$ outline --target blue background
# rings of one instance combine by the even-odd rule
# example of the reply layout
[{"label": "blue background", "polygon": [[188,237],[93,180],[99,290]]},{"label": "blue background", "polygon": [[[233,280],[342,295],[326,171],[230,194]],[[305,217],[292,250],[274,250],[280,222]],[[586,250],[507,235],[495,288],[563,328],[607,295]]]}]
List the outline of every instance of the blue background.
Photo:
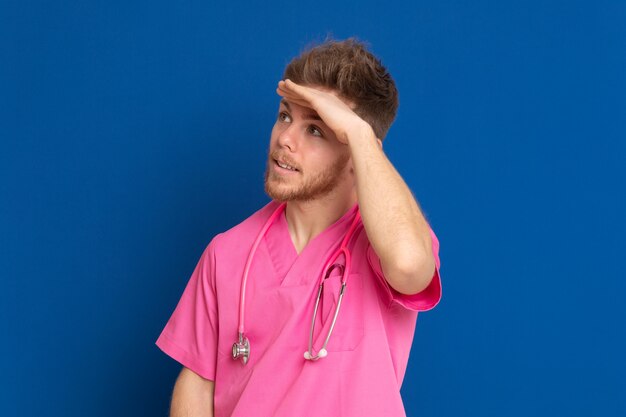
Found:
[{"label": "blue background", "polygon": [[103,416],[166,415],[171,389],[179,367],[153,344],[175,305],[199,257],[213,235],[241,221],[267,201],[262,185],[267,143],[279,100],[273,91],[287,61],[311,41],[355,35],[367,41],[396,77],[402,103],[384,148],[417,197],[440,239],[444,298],[436,310],[420,315],[408,371],[402,390],[409,416],[626,416],[625,198],[626,124],[626,3],[617,1],[462,1],[264,3],[179,1],[2,1],[0,10],[0,329],[1,409],[5,416]]}]

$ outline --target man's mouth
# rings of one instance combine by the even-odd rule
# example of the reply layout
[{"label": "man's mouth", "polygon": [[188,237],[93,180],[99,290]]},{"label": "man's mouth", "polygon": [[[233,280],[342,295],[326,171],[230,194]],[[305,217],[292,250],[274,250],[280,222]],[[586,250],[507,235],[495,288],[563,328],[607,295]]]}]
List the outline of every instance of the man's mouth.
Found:
[{"label": "man's mouth", "polygon": [[281,168],[297,172],[298,170],[290,165],[282,162],[275,159],[274,162],[275,160],[276,165],[277,165]]}]

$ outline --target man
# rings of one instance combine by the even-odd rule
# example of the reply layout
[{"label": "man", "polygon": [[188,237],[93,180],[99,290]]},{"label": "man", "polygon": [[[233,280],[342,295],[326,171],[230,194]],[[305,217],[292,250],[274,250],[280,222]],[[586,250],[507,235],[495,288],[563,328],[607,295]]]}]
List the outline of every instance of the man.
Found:
[{"label": "man", "polygon": [[[264,188],[273,201],[240,224],[214,238],[203,253],[175,311],[156,344],[184,366],[175,385],[170,415],[176,416],[405,416],[399,391],[406,368],[418,311],[432,309],[441,296],[437,240],[409,189],[382,151],[382,141],[397,112],[397,87],[384,67],[360,42],[350,39],[341,42],[329,41],[305,52],[288,65],[276,91],[281,97],[277,119],[272,129]],[[336,261],[328,258],[345,246],[349,251]],[[244,269],[248,269],[246,284],[242,286]],[[324,264],[333,262],[328,275]],[[314,320],[318,293],[321,299]],[[323,292],[317,292],[323,277]],[[346,280],[343,300],[341,285]],[[241,344],[234,352],[233,341]]]}]

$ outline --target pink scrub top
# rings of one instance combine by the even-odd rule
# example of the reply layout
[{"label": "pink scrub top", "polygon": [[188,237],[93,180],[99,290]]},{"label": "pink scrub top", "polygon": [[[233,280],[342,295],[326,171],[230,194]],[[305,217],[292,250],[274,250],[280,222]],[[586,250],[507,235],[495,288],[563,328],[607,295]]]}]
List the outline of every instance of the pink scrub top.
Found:
[{"label": "pink scrub top", "polygon": [[[275,201],[270,203],[238,225],[213,239],[203,253],[174,312],[156,343],[165,353],[204,378],[215,381],[214,416],[405,416],[400,390],[406,368],[415,328],[417,312],[432,309],[441,298],[439,242],[431,230],[436,271],[429,286],[418,294],[407,296],[394,291],[384,279],[379,260],[369,243],[363,227],[359,227],[349,246],[352,252],[352,267],[336,325],[327,347],[328,356],[314,362],[305,360],[303,354],[307,350],[311,320],[321,274],[325,261],[339,246],[356,213],[357,205],[315,238],[298,255],[292,242],[284,213],[276,219],[257,249],[249,274],[245,311],[245,333],[252,345],[248,365],[231,358],[232,345],[237,339],[240,287],[244,266],[253,243],[264,223],[279,205]],[[340,288],[340,270],[336,268],[336,274],[327,279],[315,328],[314,351],[319,350],[327,334]]]}]

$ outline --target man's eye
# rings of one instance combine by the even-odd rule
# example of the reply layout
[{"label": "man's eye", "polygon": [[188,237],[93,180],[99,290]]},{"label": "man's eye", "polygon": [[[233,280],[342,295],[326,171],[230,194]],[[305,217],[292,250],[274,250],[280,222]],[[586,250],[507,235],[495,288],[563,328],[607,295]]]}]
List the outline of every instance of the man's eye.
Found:
[{"label": "man's eye", "polygon": [[290,116],[285,112],[280,112],[278,116],[278,119],[282,122],[290,122],[291,120]]},{"label": "man's eye", "polygon": [[317,126],[311,125],[308,129],[310,134],[314,135],[315,136],[323,137],[323,133]]}]

